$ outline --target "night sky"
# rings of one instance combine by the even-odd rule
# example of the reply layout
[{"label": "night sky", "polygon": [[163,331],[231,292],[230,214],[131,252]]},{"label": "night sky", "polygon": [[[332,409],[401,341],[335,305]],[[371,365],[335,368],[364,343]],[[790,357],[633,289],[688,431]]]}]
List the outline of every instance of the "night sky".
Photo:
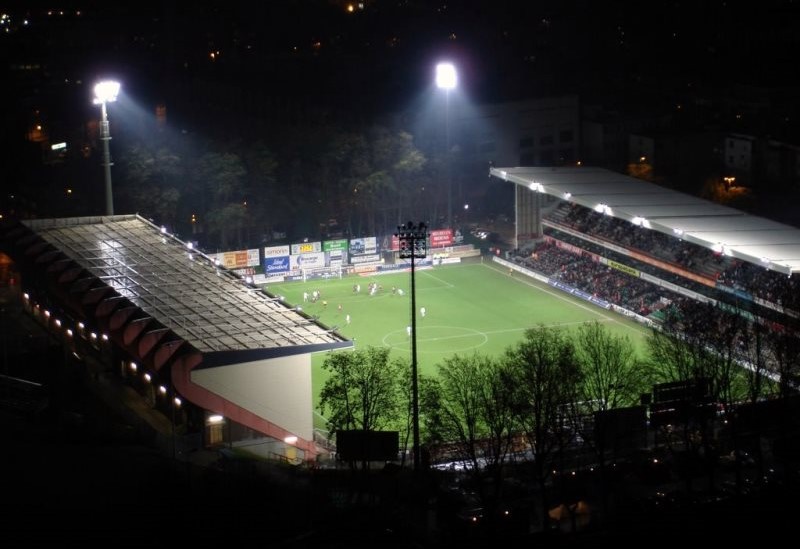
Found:
[{"label": "night sky", "polygon": [[[680,124],[691,129],[702,127],[762,135],[796,144],[798,140],[797,90],[800,83],[797,58],[800,47],[800,1],[768,0],[757,4],[717,0],[632,2],[575,0],[438,2],[390,0],[365,1],[348,12],[349,1],[291,0],[279,2],[172,2],[138,5],[109,2],[57,3],[48,12],[34,3],[14,2],[1,9],[9,16],[0,32],[0,70],[3,78],[1,147],[10,181],[30,179],[31,168],[24,162],[25,136],[37,119],[46,121],[54,139],[98,115],[91,102],[91,85],[100,78],[112,76],[123,81],[123,90],[145,110],[153,113],[157,104],[166,104],[170,123],[179,128],[212,133],[221,116],[231,119],[253,116],[236,105],[223,105],[226,113],[201,108],[195,96],[220,84],[258,90],[279,109],[286,104],[320,106],[366,122],[387,113],[402,111],[431,84],[434,62],[447,56],[459,67],[459,91],[477,103],[499,102],[578,93],[582,104],[600,104],[607,110],[633,116],[673,115],[677,104],[685,106]],[[733,122],[719,117],[733,89],[740,93],[770,97],[769,113]]]}]

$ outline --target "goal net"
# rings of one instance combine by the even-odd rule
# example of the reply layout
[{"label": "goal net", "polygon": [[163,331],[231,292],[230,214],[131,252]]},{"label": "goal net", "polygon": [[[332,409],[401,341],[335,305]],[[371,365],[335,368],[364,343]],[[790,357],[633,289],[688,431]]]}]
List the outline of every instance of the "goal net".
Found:
[{"label": "goal net", "polygon": [[302,279],[304,282],[309,280],[320,279],[338,278],[341,279],[343,275],[343,268],[340,266],[332,266],[328,267],[301,268]]}]

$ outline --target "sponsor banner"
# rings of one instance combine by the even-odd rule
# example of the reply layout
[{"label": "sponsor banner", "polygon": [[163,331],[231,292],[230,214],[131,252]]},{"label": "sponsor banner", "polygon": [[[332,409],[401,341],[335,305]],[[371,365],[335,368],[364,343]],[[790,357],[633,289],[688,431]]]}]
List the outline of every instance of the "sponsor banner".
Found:
[{"label": "sponsor banner", "polygon": [[640,272],[636,269],[624,264],[611,260],[607,260],[607,265],[615,269],[635,277],[640,277]]},{"label": "sponsor banner", "polygon": [[791,317],[796,318],[800,318],[800,314],[795,311],[781,306],[758,297],[754,296],[753,299],[754,302],[760,305],[785,314]]},{"label": "sponsor banner", "polygon": [[347,251],[348,247],[348,241],[345,239],[336,240],[324,241],[322,244],[322,251],[331,252],[340,251],[338,252]]},{"label": "sponsor banner", "polygon": [[366,237],[364,238],[351,239],[349,245],[349,251],[350,255],[376,254],[377,250],[377,241],[375,237]]},{"label": "sponsor banner", "polygon": [[656,277],[641,271],[640,276],[641,279],[674,292],[678,294],[683,295],[704,303],[717,304],[716,300],[668,281]]},{"label": "sponsor banner", "polygon": [[752,301],[752,295],[742,290],[736,288],[730,287],[720,283],[716,283],[716,288],[725,292],[730,293],[744,300],[748,301]]},{"label": "sponsor banner", "polygon": [[596,297],[588,293],[556,280],[552,279],[548,280],[548,284],[557,288],[565,292],[578,297],[607,309],[611,308],[611,304],[605,300]]},{"label": "sponsor banner", "polygon": [[315,242],[309,242],[293,244],[291,246],[291,255],[295,255],[315,253],[322,251],[322,244],[319,240]]},{"label": "sponsor banner", "polygon": [[281,245],[283,246],[264,247],[264,257],[281,257],[290,255],[290,245]]},{"label": "sponsor banner", "polygon": [[225,252],[213,254],[208,255],[227,269],[238,269],[248,267],[254,267],[260,264],[258,248],[257,249],[244,250]]},{"label": "sponsor banner", "polygon": [[265,257],[264,262],[264,268],[265,274],[269,276],[278,273],[285,273],[290,271],[290,255],[275,257]]},{"label": "sponsor banner", "polygon": [[436,264],[453,264],[462,262],[460,257],[448,257],[446,258],[440,258]]},{"label": "sponsor banner", "polygon": [[376,263],[382,262],[379,254],[372,254],[370,255],[363,255],[351,256],[350,259],[351,264]]},{"label": "sponsor banner", "polygon": [[326,256],[324,252],[319,252],[315,253],[308,253],[290,256],[290,270],[301,269],[310,269],[324,267],[326,266]]},{"label": "sponsor banner", "polygon": [[581,256],[584,254],[585,250],[577,246],[556,239],[550,236],[545,236],[545,241],[553,244],[557,247],[564,250],[576,255]]},{"label": "sponsor banner", "polygon": [[431,244],[431,248],[442,248],[445,246],[450,246],[453,242],[453,229],[436,229],[428,233]]},{"label": "sponsor banner", "polygon": [[[264,274],[257,274],[253,276],[253,283],[257,285],[261,285],[265,284],[272,279],[268,279]],[[280,281],[282,281],[282,277],[280,277]]]},{"label": "sponsor banner", "polygon": [[250,267],[245,267],[247,268],[235,269],[232,272],[239,276],[245,277],[246,276],[252,276],[256,274],[254,268]]},{"label": "sponsor banner", "polygon": [[374,264],[364,264],[362,265],[357,265],[353,267],[353,273],[372,273],[376,271],[378,266]]}]

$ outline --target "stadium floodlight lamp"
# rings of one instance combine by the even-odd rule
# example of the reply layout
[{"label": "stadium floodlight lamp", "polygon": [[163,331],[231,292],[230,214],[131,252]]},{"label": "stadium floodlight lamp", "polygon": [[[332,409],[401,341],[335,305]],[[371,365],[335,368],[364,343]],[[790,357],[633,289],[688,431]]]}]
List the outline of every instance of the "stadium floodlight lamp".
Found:
[{"label": "stadium floodlight lamp", "polygon": [[565,192],[563,195],[563,198],[566,200],[570,200],[572,196],[573,195],[569,192]]},{"label": "stadium floodlight lamp", "polygon": [[449,62],[442,62],[436,65],[436,84],[438,88],[447,90],[454,89],[457,85],[457,72],[454,65]]},{"label": "stadium floodlight lamp", "polygon": [[94,90],[95,95],[94,104],[102,104],[116,101],[120,90],[120,83],[115,81],[101,81],[95,85]]}]

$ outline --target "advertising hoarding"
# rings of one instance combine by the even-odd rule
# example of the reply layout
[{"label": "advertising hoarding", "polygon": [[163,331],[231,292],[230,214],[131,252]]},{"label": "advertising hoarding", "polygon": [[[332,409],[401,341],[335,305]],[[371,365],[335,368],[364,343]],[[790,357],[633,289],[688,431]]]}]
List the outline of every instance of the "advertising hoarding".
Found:
[{"label": "advertising hoarding", "polygon": [[264,262],[264,271],[266,275],[280,274],[288,272],[290,268],[289,254],[285,256],[269,257],[265,257]]},{"label": "advertising hoarding", "polygon": [[376,237],[367,237],[363,238],[350,239],[349,249],[350,255],[376,254],[377,250],[377,241]]},{"label": "advertising hoarding", "polygon": [[319,240],[315,242],[308,242],[293,244],[291,246],[291,254],[294,255],[322,252],[322,244]]},{"label": "advertising hoarding", "polygon": [[326,254],[323,252],[319,252],[315,253],[309,253],[290,256],[290,270],[301,269],[321,268],[326,266]]},{"label": "advertising hoarding", "polygon": [[289,256],[291,252],[290,251],[290,245],[281,245],[283,246],[264,247],[264,257],[276,257]]}]

